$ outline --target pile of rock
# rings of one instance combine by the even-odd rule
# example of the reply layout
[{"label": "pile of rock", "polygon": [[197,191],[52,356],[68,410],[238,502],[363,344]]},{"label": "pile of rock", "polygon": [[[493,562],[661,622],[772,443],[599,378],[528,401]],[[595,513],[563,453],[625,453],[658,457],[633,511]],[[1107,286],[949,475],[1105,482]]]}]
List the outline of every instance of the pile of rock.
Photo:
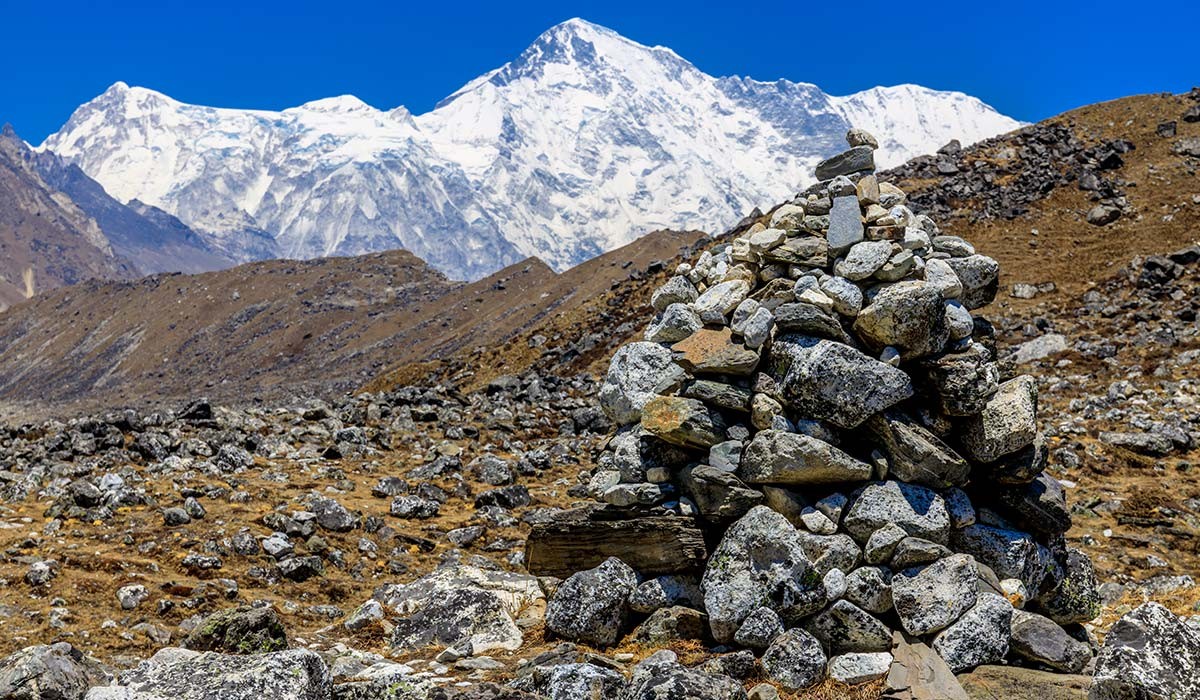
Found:
[{"label": "pile of rock", "polygon": [[828,675],[853,683],[883,676],[891,666],[894,632],[928,642],[954,672],[1010,658],[1070,673],[1084,669],[1094,653],[1082,624],[1098,614],[1099,602],[1091,561],[1064,542],[1071,520],[1062,484],[1045,472],[1047,449],[1037,421],[1037,384],[1030,376],[1003,377],[995,360],[991,326],[970,312],[993,301],[1000,266],[959,237],[941,235],[931,218],[911,212],[903,192],[872,174],[873,137],[852,129],[848,151],[817,166],[821,181],[744,233],[679,269],[653,296],[654,317],[642,341],[625,345],[614,357],[599,397],[606,413],[620,427],[589,483],[606,519],[664,516],[696,520],[710,542],[718,542],[697,578],[682,567],[657,579],[614,560],[568,579],[548,605],[547,626],[562,636],[598,644],[613,643],[632,613],[655,616],[679,606],[696,610],[714,641],[759,652],[767,675],[788,689],[812,686]]}]

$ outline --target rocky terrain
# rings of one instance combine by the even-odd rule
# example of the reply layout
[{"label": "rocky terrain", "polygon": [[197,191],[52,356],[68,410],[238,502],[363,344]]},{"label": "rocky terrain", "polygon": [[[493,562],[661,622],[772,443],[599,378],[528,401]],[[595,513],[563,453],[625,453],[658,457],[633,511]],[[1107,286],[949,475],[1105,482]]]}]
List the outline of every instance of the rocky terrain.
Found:
[{"label": "rocky terrain", "polygon": [[[1197,397],[1197,189],[1187,139],[1199,136],[1192,96],[1146,96],[1086,108],[997,141],[939,155],[960,171],[935,177],[926,162],[878,175],[880,202],[902,184],[915,224],[928,214],[943,234],[871,271],[904,290],[936,260],[970,260],[972,248],[999,261],[999,279],[960,301],[970,308],[972,345],[1004,386],[1037,391],[1031,463],[1053,497],[1032,510],[999,496],[1032,470],[1005,471],[1004,485],[978,492],[979,470],[963,488],[976,522],[967,526],[963,500],[921,470],[896,470],[897,457],[942,453],[914,466],[954,470],[993,457],[967,449],[970,417],[946,424],[917,410],[911,427],[879,432],[803,422],[795,411],[828,410],[831,403],[753,383],[748,388],[779,404],[704,411],[745,425],[741,450],[697,446],[705,424],[657,404],[647,430],[686,445],[648,450],[599,409],[614,393],[599,383],[619,346],[700,329],[664,300],[678,270],[693,285],[738,280],[736,255],[838,238],[795,230],[782,206],[697,249],[683,236],[637,257],[616,253],[579,278],[530,270],[482,282],[447,310],[474,300],[495,312],[470,341],[423,348],[357,395],[312,402],[280,397],[249,406],[230,390],[219,406],[184,396],[141,410],[103,411],[62,421],[16,419],[2,435],[1,613],[6,623],[0,689],[17,697],[42,682],[67,694],[98,698],[183,696],[221,682],[224,696],[331,697],[942,697],[1129,698],[1131,684],[1150,697],[1190,697],[1200,672],[1197,632],[1200,500],[1192,470],[1200,457]],[[795,301],[759,303],[782,335],[784,325],[890,360],[876,333],[907,329],[896,360],[915,388],[931,386],[914,358],[928,339],[968,332],[964,325],[882,323],[874,283],[863,283],[862,325],[823,301],[839,283],[796,286],[790,266],[769,265]],[[1006,651],[972,636],[970,648],[990,651],[989,663],[969,671],[954,657],[951,631],[921,627],[910,612],[941,587],[920,585],[928,569],[956,570],[965,555],[987,563],[997,588],[974,588],[977,616],[1011,608]],[[720,570],[768,545],[801,550],[787,560],[811,573],[771,592],[823,607],[793,623],[771,594],[763,605],[791,630],[772,638],[773,617],[760,611],[746,631],[713,624]],[[866,481],[889,469],[887,487],[798,484],[789,489],[805,501],[785,527],[760,504],[779,505],[777,486],[745,483],[747,456],[773,454],[751,446],[780,431],[807,445],[842,438],[822,459]],[[880,552],[856,538],[867,502],[890,488],[910,496],[884,510],[906,532],[884,563],[834,565],[837,547],[818,557],[813,540]],[[1030,536],[1049,567],[1011,572],[964,536],[1002,523]],[[1056,597],[1087,557],[1095,564],[1095,588],[1080,597],[1096,618],[1058,627]],[[922,488],[955,505],[953,524],[896,517]],[[817,188],[794,199],[820,231],[848,218]],[[690,381],[668,400],[720,406],[743,395],[717,386]],[[713,325],[746,355],[756,331],[736,312]],[[704,380],[711,343],[680,347],[678,370]],[[892,573],[891,606],[878,613],[885,584],[850,589],[869,572]],[[864,238],[897,229],[871,208],[866,184]],[[529,305],[513,316],[490,304],[509,289]],[[887,650],[850,651],[846,639],[881,647],[884,630],[902,634]],[[820,266],[831,280],[857,274],[835,256]],[[560,303],[530,299],[574,284],[583,292]],[[1120,209],[1115,221],[1087,223],[1097,205]],[[683,450],[683,469],[642,469]],[[1088,171],[1112,183],[1097,190],[1077,187]],[[991,622],[958,626],[974,636],[1001,628]],[[871,679],[884,653],[893,657],[883,678]],[[1123,139],[1120,166],[1104,152]],[[849,389],[825,385],[840,402]],[[1028,409],[1017,432],[1030,436]]]}]

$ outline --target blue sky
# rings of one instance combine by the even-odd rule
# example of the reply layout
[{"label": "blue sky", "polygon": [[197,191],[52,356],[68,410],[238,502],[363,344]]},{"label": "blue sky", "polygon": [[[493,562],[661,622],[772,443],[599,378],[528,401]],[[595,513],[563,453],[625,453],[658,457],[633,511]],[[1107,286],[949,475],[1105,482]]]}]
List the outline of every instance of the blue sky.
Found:
[{"label": "blue sky", "polygon": [[218,106],[277,109],[332,95],[353,94],[381,109],[402,104],[419,114],[472,78],[511,59],[548,27],[575,15],[608,27],[644,44],[668,46],[709,74],[813,82],[829,93],[844,94],[881,84],[913,83],[968,92],[1015,118],[1033,121],[1085,104],[1137,93],[1185,90],[1200,82],[1200,59],[1194,32],[1200,24],[1200,2],[1176,0],[1139,4],[1108,2],[851,2],[649,2],[645,1],[486,3],[341,0],[337,2],[176,1],[105,3],[69,1],[54,3],[2,0],[0,10],[5,28],[0,50],[5,69],[0,84],[0,123],[9,122],[33,144],[60,126],[76,107],[118,80],[159,90],[183,101]]}]

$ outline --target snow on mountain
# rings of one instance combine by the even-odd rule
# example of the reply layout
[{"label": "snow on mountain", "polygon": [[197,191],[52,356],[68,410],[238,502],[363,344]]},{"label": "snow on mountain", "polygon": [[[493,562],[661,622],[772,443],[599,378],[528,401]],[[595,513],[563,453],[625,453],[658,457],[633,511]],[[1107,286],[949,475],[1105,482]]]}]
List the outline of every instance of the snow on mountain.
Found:
[{"label": "snow on mountain", "polygon": [[934,150],[955,137],[965,144],[1017,128],[1020,124],[967,95],[909,85],[876,88],[845,97],[832,97],[811,84],[708,76],[669,49],[643,46],[604,28],[575,18],[549,29],[513,61],[468,83],[428,113],[414,117],[403,106],[384,113],[349,95],[325,99],[277,112],[209,108],[183,104],[154,91],[117,84],[81,108],[41,146],[76,164],[122,201],[136,198],[169,211],[242,260],[268,256],[311,257],[405,247],[453,277],[475,278],[531,254],[561,270],[660,227],[721,230],[757,206],[772,205],[811,181],[814,163],[844,148],[844,132],[852,125],[870,129],[882,142],[876,161],[883,168]]}]

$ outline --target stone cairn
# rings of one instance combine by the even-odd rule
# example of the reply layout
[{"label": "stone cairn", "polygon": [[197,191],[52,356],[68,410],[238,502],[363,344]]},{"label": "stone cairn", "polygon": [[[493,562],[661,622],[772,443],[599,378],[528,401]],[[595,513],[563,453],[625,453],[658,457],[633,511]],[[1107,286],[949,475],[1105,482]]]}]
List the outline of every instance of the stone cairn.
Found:
[{"label": "stone cairn", "polygon": [[[1074,674],[1087,665],[1093,653],[1084,624],[1100,612],[1094,573],[1087,556],[1064,543],[1071,520],[1061,483],[1045,472],[1048,451],[1037,424],[1037,384],[1031,376],[1002,377],[989,322],[970,313],[992,301],[998,286],[999,264],[959,237],[941,235],[933,220],[908,209],[905,192],[873,175],[876,139],[857,128],[848,133],[849,150],[816,166],[819,182],[740,235],[678,268],[651,299],[655,314],[642,342],[627,343],[614,356],[600,395],[602,408],[619,427],[586,488],[605,505],[590,516],[626,539],[598,536],[594,525],[565,526],[560,535],[582,537],[574,563],[616,556],[565,581],[549,604],[547,626],[562,637],[605,645],[616,641],[632,615],[678,616],[684,608],[702,616],[705,634],[721,646],[753,650],[768,677],[789,689],[809,687],[829,676],[851,683],[883,677],[900,658],[899,646],[932,648],[953,673],[1006,659]],[[529,545],[530,569],[549,571],[551,538],[536,528]],[[677,525],[665,542],[650,521]],[[700,537],[680,535],[694,521]]]}]

